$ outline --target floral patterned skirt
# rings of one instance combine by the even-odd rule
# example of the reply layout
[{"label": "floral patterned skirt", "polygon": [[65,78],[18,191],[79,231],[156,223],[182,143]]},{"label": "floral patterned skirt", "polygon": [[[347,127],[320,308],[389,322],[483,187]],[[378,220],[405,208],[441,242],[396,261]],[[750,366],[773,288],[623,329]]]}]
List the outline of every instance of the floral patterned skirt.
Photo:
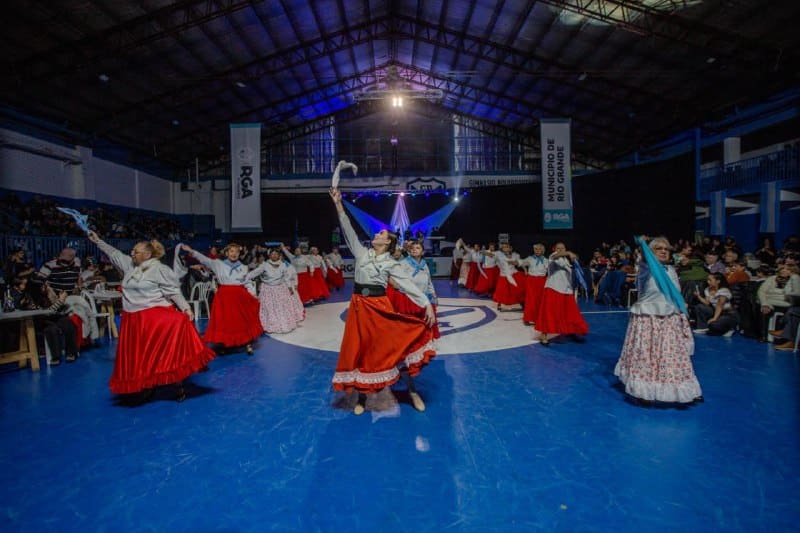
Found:
[{"label": "floral patterned skirt", "polygon": [[614,372],[625,386],[626,393],[640,399],[667,402],[689,403],[702,394],[699,383],[694,373],[691,357],[694,351],[694,339],[688,321],[683,313],[663,316],[631,314],[621,355]]}]

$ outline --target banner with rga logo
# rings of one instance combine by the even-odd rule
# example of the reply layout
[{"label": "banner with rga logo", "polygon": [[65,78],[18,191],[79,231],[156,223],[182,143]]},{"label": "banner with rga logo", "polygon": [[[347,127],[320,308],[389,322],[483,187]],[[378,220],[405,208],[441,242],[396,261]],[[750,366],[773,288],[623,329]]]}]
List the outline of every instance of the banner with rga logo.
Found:
[{"label": "banner with rga logo", "polygon": [[243,123],[241,124],[230,124],[231,144],[231,231],[248,232],[262,232],[260,186],[260,123]]},{"label": "banner with rga logo", "polygon": [[573,210],[571,194],[571,166],[570,119],[540,119],[541,135],[542,188],[543,204],[543,229],[571,229],[573,225]]}]

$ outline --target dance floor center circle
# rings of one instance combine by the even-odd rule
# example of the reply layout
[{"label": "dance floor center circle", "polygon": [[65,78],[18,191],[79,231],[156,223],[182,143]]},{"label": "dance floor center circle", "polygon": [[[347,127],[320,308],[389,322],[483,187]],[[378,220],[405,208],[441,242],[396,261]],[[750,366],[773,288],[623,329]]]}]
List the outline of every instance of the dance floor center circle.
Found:
[{"label": "dance floor center circle", "polygon": [[[437,343],[437,351],[439,355],[476,353],[525,346],[536,342],[533,327],[522,326],[522,310],[497,311],[495,302],[485,299],[461,298],[440,298],[437,307],[437,315],[442,336]],[[306,318],[299,328],[289,334],[271,335],[277,340],[302,347],[338,352],[342,337],[349,302],[334,302],[315,305],[307,308]],[[391,332],[387,332],[387,342],[391,342]]]}]

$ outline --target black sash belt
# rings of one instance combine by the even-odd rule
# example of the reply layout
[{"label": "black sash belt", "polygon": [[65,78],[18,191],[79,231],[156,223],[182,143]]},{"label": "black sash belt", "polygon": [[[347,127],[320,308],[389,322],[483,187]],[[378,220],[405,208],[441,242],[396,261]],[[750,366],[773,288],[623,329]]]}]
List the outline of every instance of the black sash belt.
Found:
[{"label": "black sash belt", "polygon": [[354,286],[354,293],[366,297],[372,297],[385,296],[386,292],[385,287],[378,285],[364,285],[356,283]]}]

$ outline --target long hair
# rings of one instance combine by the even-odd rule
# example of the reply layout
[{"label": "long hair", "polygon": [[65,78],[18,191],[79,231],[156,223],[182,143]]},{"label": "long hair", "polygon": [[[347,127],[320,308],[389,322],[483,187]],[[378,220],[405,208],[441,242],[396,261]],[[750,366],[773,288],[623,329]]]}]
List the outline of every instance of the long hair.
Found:
[{"label": "long hair", "polygon": [[164,246],[157,240],[154,239],[149,241],[141,241],[139,244],[144,248],[150,252],[152,258],[159,259],[164,256],[165,252]]},{"label": "long hair", "polygon": [[388,251],[390,255],[394,254],[398,243],[398,239],[397,235],[387,230],[387,235],[389,239]]}]

